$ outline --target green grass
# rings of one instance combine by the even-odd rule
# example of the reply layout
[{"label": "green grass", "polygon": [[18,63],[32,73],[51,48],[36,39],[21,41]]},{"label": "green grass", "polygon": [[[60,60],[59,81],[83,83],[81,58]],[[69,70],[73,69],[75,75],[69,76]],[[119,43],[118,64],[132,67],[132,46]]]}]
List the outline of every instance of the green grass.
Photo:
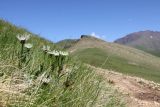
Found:
[{"label": "green grass", "polygon": [[142,50],[153,55],[160,57],[160,51],[158,50],[150,50],[142,46],[135,46],[135,48]]},{"label": "green grass", "polygon": [[[67,57],[63,66],[64,68],[63,73],[61,70],[61,76],[57,75],[59,69],[57,65],[58,61],[55,57],[50,57],[49,55],[45,55],[41,48],[43,45],[47,45],[51,46],[51,49],[57,49],[57,47],[51,42],[37,36],[22,28],[19,28],[7,22],[0,20],[0,79],[2,90],[4,85],[9,87],[4,89],[0,94],[0,106],[2,105],[10,107],[69,107],[84,107],[88,106],[93,107],[97,105],[109,106],[124,107],[124,105],[121,101],[120,95],[116,90],[112,89],[110,85],[106,82],[104,85],[103,78],[97,75],[89,68],[78,61],[75,61],[72,57]],[[21,66],[19,66],[19,62],[22,60],[18,57],[20,56],[21,46],[20,42],[17,40],[16,35],[26,33],[26,32],[32,35],[28,43],[32,43],[33,47],[30,51],[30,55],[27,55],[27,60],[23,61]],[[51,78],[51,81],[46,84],[38,79],[44,74],[45,74]],[[103,93],[104,92],[112,94],[105,99],[103,99],[103,103],[100,103],[101,100],[99,100]],[[52,69],[52,64],[55,64],[54,69]]]},{"label": "green grass", "polygon": [[157,82],[160,82],[160,69],[158,69],[151,65],[147,65],[147,67],[145,64],[136,62],[130,62],[130,60],[122,58],[118,56],[110,54],[103,50],[98,48],[90,48],[86,49],[80,50],[73,54],[81,60],[86,63],[93,65],[97,67],[101,67],[103,68],[112,70],[126,74],[134,76],[142,77],[143,78]]}]

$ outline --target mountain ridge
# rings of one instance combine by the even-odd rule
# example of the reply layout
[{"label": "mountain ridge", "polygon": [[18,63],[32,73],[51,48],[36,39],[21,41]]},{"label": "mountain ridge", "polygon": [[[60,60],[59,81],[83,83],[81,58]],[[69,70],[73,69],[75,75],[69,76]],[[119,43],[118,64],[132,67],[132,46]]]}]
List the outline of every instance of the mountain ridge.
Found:
[{"label": "mountain ridge", "polygon": [[114,43],[116,43],[132,47],[142,50],[157,56],[160,56],[160,33],[159,31],[155,31],[147,30],[146,31],[142,31],[131,33],[125,36],[114,41]]}]

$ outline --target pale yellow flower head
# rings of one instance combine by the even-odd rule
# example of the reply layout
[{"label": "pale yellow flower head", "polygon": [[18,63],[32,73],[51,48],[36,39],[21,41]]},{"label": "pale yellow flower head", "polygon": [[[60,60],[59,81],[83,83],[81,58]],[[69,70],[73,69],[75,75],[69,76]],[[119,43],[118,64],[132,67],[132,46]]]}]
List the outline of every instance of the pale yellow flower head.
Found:
[{"label": "pale yellow flower head", "polygon": [[42,49],[43,51],[48,52],[50,51],[50,46],[43,46]]},{"label": "pale yellow flower head", "polygon": [[58,51],[54,50],[53,51],[49,51],[48,54],[56,56],[59,56],[60,54]]},{"label": "pale yellow flower head", "polygon": [[29,49],[30,49],[34,46],[32,44],[28,43],[23,46]]},{"label": "pale yellow flower head", "polygon": [[30,34],[25,33],[25,34],[22,35],[18,34],[17,37],[19,41],[26,41],[30,38]]}]

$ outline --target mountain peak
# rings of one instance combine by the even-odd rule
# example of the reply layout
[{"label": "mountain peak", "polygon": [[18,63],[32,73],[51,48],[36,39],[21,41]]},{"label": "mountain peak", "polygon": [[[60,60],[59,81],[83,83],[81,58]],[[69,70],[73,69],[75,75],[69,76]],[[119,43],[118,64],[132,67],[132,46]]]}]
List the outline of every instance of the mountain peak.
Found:
[{"label": "mountain peak", "polygon": [[142,31],[136,32],[129,34],[124,37],[121,38],[114,41],[116,43],[125,45],[140,49],[147,52],[151,53],[155,55],[160,56],[160,32],[156,31],[146,30],[147,31]]},{"label": "mountain peak", "polygon": [[100,41],[107,42],[104,40],[99,38],[92,35],[81,35],[80,41],[81,40],[87,40],[96,41]]},{"label": "mountain peak", "polygon": [[92,36],[90,35],[81,35],[81,38],[92,38]]}]

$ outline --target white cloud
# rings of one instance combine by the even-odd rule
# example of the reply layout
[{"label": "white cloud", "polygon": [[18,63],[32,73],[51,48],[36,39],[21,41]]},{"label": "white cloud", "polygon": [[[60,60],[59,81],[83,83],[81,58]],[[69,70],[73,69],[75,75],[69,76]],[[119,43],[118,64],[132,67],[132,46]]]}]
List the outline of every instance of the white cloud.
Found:
[{"label": "white cloud", "polygon": [[91,36],[101,39],[105,39],[107,38],[103,35],[97,35],[94,31],[93,33],[92,31]]},{"label": "white cloud", "polygon": [[96,37],[96,36],[95,32],[92,32],[91,35],[92,36]]}]

